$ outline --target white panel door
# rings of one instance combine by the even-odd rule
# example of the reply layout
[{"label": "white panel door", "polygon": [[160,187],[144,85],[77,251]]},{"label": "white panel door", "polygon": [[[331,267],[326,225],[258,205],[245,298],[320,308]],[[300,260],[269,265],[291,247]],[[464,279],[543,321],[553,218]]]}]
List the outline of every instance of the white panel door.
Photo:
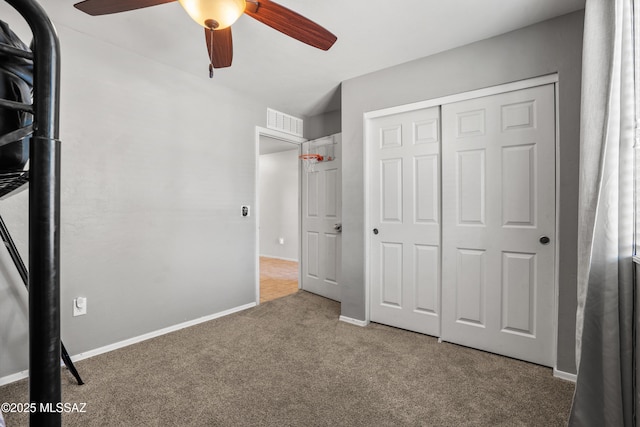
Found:
[{"label": "white panel door", "polygon": [[442,339],[448,341],[548,366],[554,363],[554,334],[555,172],[555,94],[553,85],[546,85],[442,106],[443,145],[442,152],[443,186]]},{"label": "white panel door", "polygon": [[440,208],[439,107],[434,107],[370,120],[368,129],[369,199],[370,251],[369,255],[370,317],[372,321],[432,335],[440,335]]},{"label": "white panel door", "polygon": [[[334,160],[320,162],[315,165],[313,171],[302,170],[302,266],[302,289],[340,302],[339,278],[341,254],[341,218],[341,162],[340,158],[341,134],[332,135],[333,141]],[[313,141],[303,143],[304,149]]]}]

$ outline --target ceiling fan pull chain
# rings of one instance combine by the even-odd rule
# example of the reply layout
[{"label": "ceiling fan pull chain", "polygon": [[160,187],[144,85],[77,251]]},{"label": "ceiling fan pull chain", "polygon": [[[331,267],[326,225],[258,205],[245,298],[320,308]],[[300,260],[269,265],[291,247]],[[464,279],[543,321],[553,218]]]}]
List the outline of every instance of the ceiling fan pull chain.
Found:
[{"label": "ceiling fan pull chain", "polygon": [[[213,47],[210,52],[209,75],[210,78],[213,78],[214,74],[213,57]],[[213,28],[209,28],[210,36],[210,46],[214,47],[213,46]]]}]

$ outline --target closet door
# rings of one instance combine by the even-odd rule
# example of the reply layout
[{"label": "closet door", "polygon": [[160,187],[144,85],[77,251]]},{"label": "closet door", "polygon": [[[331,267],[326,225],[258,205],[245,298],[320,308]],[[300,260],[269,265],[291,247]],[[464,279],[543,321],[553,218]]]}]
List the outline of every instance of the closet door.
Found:
[{"label": "closet door", "polygon": [[547,85],[442,106],[443,216],[442,339],[448,341],[548,366],[554,365],[554,344],[555,208],[555,100],[554,85]]},{"label": "closet door", "polygon": [[374,119],[368,125],[369,212],[370,237],[369,257],[370,317],[372,321],[432,335],[440,335],[440,168],[439,107],[435,107]]}]

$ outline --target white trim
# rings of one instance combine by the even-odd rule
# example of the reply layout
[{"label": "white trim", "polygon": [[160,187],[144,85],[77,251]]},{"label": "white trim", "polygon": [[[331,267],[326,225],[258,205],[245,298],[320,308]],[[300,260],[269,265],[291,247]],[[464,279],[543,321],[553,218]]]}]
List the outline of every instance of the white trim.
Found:
[{"label": "white trim", "polygon": [[360,320],[341,315],[339,318],[340,321],[351,324],[357,326],[364,327],[368,326],[369,322],[370,321],[364,320]]},{"label": "white trim", "polygon": [[0,378],[0,386],[3,386],[29,377],[28,376],[29,370],[25,370],[20,372],[3,377]]},{"label": "white trim", "polygon": [[577,374],[573,374],[558,370],[559,369],[555,368],[553,370],[553,377],[576,383],[577,379]]},{"label": "white trim", "polygon": [[365,121],[371,119],[433,107],[493,95],[555,83],[559,81],[557,73],[547,75],[485,88],[460,93],[408,104],[363,113]]},{"label": "white trim", "polygon": [[[303,188],[303,177],[304,169],[303,164],[300,160],[298,163],[298,255],[299,259],[298,264],[298,288],[299,290],[303,289],[303,266],[302,264],[303,258],[303,194],[302,196]],[[299,143],[298,155],[303,154],[303,143]]]},{"label": "white trim", "polygon": [[[260,137],[265,136],[298,145],[298,151],[301,152],[302,147],[302,143],[307,141],[306,139],[279,131],[259,126],[255,126],[255,147],[254,184],[255,192],[254,207],[255,229],[255,258],[254,263],[255,285],[255,300],[256,306],[260,304],[260,218],[259,199],[260,201],[259,181]],[[302,209],[301,208],[301,171],[302,165],[299,163],[298,182],[299,227],[298,238],[298,253],[301,254],[301,247],[302,243],[301,232]],[[298,288],[301,289],[301,266],[299,266],[299,271]]]},{"label": "white trim", "polygon": [[301,137],[283,132],[276,130],[263,127],[259,126],[256,126],[256,136],[258,137],[261,135],[267,136],[276,139],[287,142],[295,143],[296,144],[300,144],[307,141],[306,139]]},{"label": "white trim", "polygon": [[[554,279],[554,301],[552,325],[553,329],[553,338],[552,347],[554,364],[557,364],[558,354],[558,339],[559,327],[558,318],[559,308],[560,258],[560,166],[560,118],[559,107],[560,103],[559,94],[559,83],[555,81],[554,86],[555,132],[555,226],[555,242],[554,265],[555,270]],[[554,374],[556,370],[554,366]]]},{"label": "white trim", "polygon": [[178,324],[115,343],[92,350],[78,354],[72,357],[73,361],[82,360],[125,347],[135,344],[163,335],[196,325],[255,307],[257,303],[253,302],[216,313]]},{"label": "white trim", "polygon": [[[219,318],[254,307],[258,304],[254,302],[247,304],[185,322],[161,329],[135,337],[111,344],[92,350],[77,354],[71,357],[72,361],[77,361],[82,360],[135,344],[163,335],[189,327]],[[28,377],[28,370],[0,378],[0,386],[23,379]]]},{"label": "white trim", "polygon": [[[553,325],[554,329],[554,336],[552,344],[555,362],[557,363],[557,346],[559,299],[559,244],[560,214],[559,210],[560,180],[560,136],[559,101],[559,78],[557,73],[556,73],[480,89],[393,107],[363,113],[363,147],[364,199],[365,273],[365,290],[364,294],[365,306],[365,322],[370,322],[370,276],[369,272],[370,260],[370,253],[369,193],[370,189],[369,178],[370,167],[368,146],[371,139],[370,130],[371,121],[381,117],[444,105],[457,102],[546,85],[553,84],[555,93],[555,152],[556,156],[555,185],[556,196],[555,217],[556,238],[555,257],[555,276],[554,281],[555,293]],[[572,374],[565,373],[558,371],[562,378],[570,380]]]},{"label": "white trim", "polygon": [[438,120],[439,126],[438,131],[439,137],[438,145],[439,143],[437,158],[438,175],[437,177],[439,185],[438,191],[439,205],[438,216],[439,214],[439,219],[438,254],[438,274],[437,279],[439,284],[437,305],[437,314],[439,318],[438,327],[438,342],[442,344],[442,338],[443,322],[442,318],[443,296],[443,250],[444,242],[443,203],[444,199],[443,190],[443,131],[443,109],[441,104],[438,108]]},{"label": "white trim", "polygon": [[363,122],[364,129],[363,130],[363,154],[362,159],[363,163],[364,183],[364,206],[363,210],[364,216],[364,235],[365,239],[364,246],[364,268],[365,290],[364,294],[365,304],[365,317],[364,321],[368,323],[370,320],[370,253],[371,238],[370,233],[371,228],[369,207],[371,186],[369,178],[370,176],[370,166],[368,145],[372,138],[371,131],[371,118],[367,118],[366,112]]}]

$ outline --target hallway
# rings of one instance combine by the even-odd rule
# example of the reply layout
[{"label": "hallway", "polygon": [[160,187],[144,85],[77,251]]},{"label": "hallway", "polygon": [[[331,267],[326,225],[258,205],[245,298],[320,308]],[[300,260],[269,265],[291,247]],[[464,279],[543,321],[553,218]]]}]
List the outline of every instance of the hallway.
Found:
[{"label": "hallway", "polygon": [[290,261],[267,257],[260,257],[260,303],[283,297],[294,293],[298,291],[298,262]]}]

